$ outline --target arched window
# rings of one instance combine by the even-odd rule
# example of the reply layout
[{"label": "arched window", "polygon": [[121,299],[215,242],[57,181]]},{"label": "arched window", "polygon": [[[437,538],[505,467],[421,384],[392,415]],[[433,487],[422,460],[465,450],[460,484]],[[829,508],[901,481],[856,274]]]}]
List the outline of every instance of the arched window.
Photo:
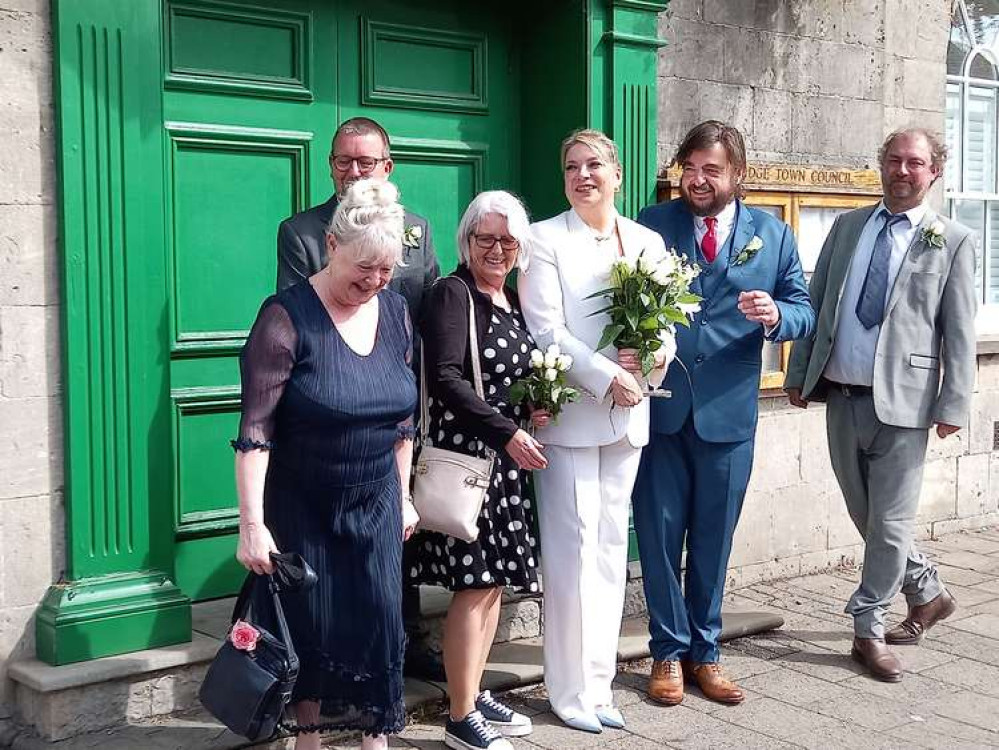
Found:
[{"label": "arched window", "polygon": [[946,139],[951,154],[945,172],[945,194],[950,215],[976,231],[981,239],[981,250],[976,275],[981,302],[999,306],[999,176],[997,172],[999,118],[999,0],[955,0],[947,60]]}]

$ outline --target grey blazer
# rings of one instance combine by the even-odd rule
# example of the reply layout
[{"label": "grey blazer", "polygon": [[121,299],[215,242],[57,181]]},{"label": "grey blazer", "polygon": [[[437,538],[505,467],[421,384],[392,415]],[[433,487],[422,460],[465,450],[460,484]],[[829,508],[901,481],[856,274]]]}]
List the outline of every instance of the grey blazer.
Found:
[{"label": "grey blazer", "polygon": [[[878,419],[888,425],[925,429],[938,422],[962,427],[968,425],[976,355],[975,317],[977,306],[974,276],[976,259],[974,234],[967,228],[928,209],[907,252],[890,293],[877,343],[874,367],[873,396]],[[840,302],[853,255],[863,228],[876,206],[854,210],[838,217],[823,245],[810,286],[811,301],[818,314],[817,332],[813,339],[794,342],[784,387],[800,389],[805,399],[824,401],[826,387],[821,377],[829,359],[837,326]],[[922,239],[924,229],[938,218],[944,224],[944,248],[935,248]]]},{"label": "grey blazer", "polygon": [[[314,274],[327,265],[325,233],[337,205],[337,199],[334,195],[325,203],[294,215],[280,223],[277,238],[277,292],[282,290]],[[404,265],[396,269],[388,287],[405,296],[414,325],[419,321],[424,294],[439,276],[439,267],[426,219],[407,211],[404,219],[405,227],[420,226],[422,234],[416,247],[404,247],[403,258]]]}]

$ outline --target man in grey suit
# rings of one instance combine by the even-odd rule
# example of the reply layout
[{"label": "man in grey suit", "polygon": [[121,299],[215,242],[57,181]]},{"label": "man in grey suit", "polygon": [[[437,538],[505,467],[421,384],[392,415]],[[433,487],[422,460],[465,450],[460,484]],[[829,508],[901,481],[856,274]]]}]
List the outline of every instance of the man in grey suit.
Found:
[{"label": "man in grey suit", "polygon": [[[888,136],[879,154],[884,199],[876,206],[851,211],[837,218],[823,246],[809,290],[819,318],[816,337],[795,343],[785,384],[791,403],[804,409],[810,401],[825,401],[831,462],[850,515],[866,544],[861,582],[845,609],[854,619],[853,655],[878,679],[895,683],[902,678],[902,665],[888,644],[917,644],[928,629],[954,612],[957,604],[941,583],[936,568],[914,545],[915,522],[929,429],[934,426],[939,437],[944,438],[968,424],[975,369],[975,242],[970,229],[937,214],[925,202],[926,193],[942,173],[947,150],[937,135],[923,129],[906,129]],[[885,611],[900,590],[907,596],[908,617],[886,633]]]},{"label": "man in grey suit", "polygon": [[[337,128],[332,141],[329,163],[336,193],[324,203],[294,215],[280,223],[277,240],[277,291],[282,290],[314,274],[327,265],[325,233],[339,200],[351,183],[363,178],[388,179],[394,169],[388,134],[378,123],[366,117],[356,117],[345,121]],[[406,265],[396,268],[389,286],[406,298],[414,326],[418,322],[424,293],[439,276],[439,267],[430,235],[429,223],[422,217],[406,210],[403,261]]]},{"label": "man in grey suit", "polygon": [[[327,265],[325,234],[340,198],[354,181],[364,178],[388,179],[393,170],[388,133],[376,122],[366,117],[355,117],[343,122],[337,129],[332,140],[329,163],[336,193],[325,203],[294,215],[280,223],[277,239],[277,291],[282,290],[311,276]],[[439,276],[439,268],[426,219],[406,210],[404,221],[403,264],[395,269],[389,287],[405,297],[415,329],[419,321],[424,294]],[[439,654],[429,649],[421,626],[419,587],[404,584],[403,605],[408,642],[405,665],[408,674],[438,680],[445,679]],[[418,340],[414,364],[418,374]]]}]

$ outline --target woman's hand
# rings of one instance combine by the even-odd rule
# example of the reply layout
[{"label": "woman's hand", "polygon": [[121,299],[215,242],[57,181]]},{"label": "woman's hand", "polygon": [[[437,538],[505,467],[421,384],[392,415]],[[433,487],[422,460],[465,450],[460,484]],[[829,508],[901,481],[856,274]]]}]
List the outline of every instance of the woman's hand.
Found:
[{"label": "woman's hand", "polygon": [[402,500],[402,507],[403,541],[407,541],[413,534],[420,519],[420,516],[413,503],[411,497],[405,496]]},{"label": "woman's hand", "polygon": [[249,570],[259,575],[270,574],[275,570],[270,557],[271,552],[279,552],[269,531],[263,523],[255,522],[247,522],[239,525],[239,536],[236,556],[239,563]]},{"label": "woman's hand", "polygon": [[532,425],[536,428],[543,428],[548,426],[551,422],[551,416],[550,412],[544,409],[533,409],[530,416]]},{"label": "woman's hand", "polygon": [[634,375],[628,371],[623,369],[617,373],[612,381],[610,387],[610,394],[615,405],[625,407],[633,407],[640,403],[643,397],[642,391]]},{"label": "woman's hand", "polygon": [[544,446],[522,429],[518,429],[505,446],[506,451],[522,470],[533,470],[547,468],[548,462],[543,453]]}]

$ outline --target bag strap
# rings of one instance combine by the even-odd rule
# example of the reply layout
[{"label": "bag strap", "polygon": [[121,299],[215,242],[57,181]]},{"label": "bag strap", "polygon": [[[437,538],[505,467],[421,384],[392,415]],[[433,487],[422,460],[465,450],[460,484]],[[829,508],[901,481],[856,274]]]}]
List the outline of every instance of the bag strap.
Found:
[{"label": "bag strap", "polygon": [[[266,575],[267,583],[274,608],[279,631],[278,635],[287,652],[290,670],[297,674],[299,662],[291,637],[280,598],[280,587],[274,576]],[[244,581],[238,594],[231,618],[231,625],[240,619],[245,619],[253,589],[261,577],[250,571]]]},{"label": "bag strap", "polygon": [[[477,395],[481,400],[485,401],[475,315],[474,302],[470,289],[465,281],[459,277],[446,277],[457,279],[465,288],[468,302],[469,320],[469,334],[470,356],[473,373],[473,386]],[[426,356],[421,356],[420,391],[420,433],[421,445],[426,445],[429,428],[428,390],[425,365]],[[495,453],[492,449],[487,447],[486,450],[487,456],[492,457]]]}]

